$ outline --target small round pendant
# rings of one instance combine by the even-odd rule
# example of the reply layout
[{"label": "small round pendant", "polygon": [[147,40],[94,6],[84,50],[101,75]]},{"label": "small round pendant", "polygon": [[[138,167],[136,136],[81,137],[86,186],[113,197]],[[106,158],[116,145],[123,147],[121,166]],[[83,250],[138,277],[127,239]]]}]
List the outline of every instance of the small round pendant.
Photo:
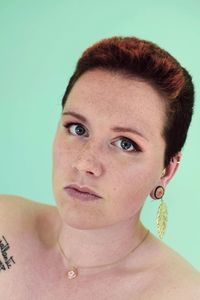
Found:
[{"label": "small round pendant", "polygon": [[69,279],[73,279],[77,277],[78,275],[78,269],[74,267],[73,268],[69,270],[67,274]]}]

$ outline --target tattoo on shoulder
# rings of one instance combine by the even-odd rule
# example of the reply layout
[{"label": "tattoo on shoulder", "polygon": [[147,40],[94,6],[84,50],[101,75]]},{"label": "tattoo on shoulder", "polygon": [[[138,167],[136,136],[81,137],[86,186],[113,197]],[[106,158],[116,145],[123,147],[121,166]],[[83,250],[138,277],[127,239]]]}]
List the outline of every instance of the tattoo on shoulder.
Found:
[{"label": "tattoo on shoulder", "polygon": [[7,253],[7,252],[10,248],[10,246],[8,242],[5,237],[5,236],[0,237],[0,272],[5,271],[11,268],[13,264],[17,263],[14,260],[13,256],[9,256]]}]

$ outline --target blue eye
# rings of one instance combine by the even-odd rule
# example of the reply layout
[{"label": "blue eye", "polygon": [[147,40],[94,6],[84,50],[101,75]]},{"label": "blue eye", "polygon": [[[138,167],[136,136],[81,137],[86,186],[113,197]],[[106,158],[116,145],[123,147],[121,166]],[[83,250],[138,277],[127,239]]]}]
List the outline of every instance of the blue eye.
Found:
[{"label": "blue eye", "polygon": [[[134,142],[130,139],[125,137],[121,137],[114,143],[119,142],[120,142],[120,146],[126,152],[141,152],[141,148]],[[80,123],[76,123],[70,122],[64,126],[67,130],[67,132],[71,134],[77,136],[75,135],[82,136],[86,130],[84,128]],[[75,128],[75,133],[71,133],[71,131],[70,129],[73,125]],[[130,147],[132,147],[131,151],[130,148]],[[119,141],[123,141],[121,142]]]},{"label": "blue eye", "polygon": [[[122,145],[123,150],[128,150],[125,152],[136,152],[140,151],[139,148],[139,146],[131,140],[127,138],[123,137],[122,137],[117,141],[115,142],[120,142],[121,147]],[[132,146],[132,149],[129,148]]]},{"label": "blue eye", "polygon": [[76,130],[75,128],[75,131],[77,135],[83,135],[81,133],[83,132],[83,128],[85,130],[83,126],[81,124],[77,123],[74,123],[70,122],[72,123],[67,123],[64,127],[66,128],[69,133],[72,133],[70,131],[70,127],[74,126],[79,129]]}]

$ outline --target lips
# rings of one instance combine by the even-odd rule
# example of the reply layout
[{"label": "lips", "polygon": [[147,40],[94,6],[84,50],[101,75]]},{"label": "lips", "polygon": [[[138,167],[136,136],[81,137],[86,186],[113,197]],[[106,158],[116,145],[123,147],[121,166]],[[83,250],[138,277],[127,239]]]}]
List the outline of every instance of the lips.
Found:
[{"label": "lips", "polygon": [[72,184],[66,187],[67,188],[72,188],[80,192],[87,194],[93,195],[100,198],[102,197],[96,193],[96,192],[89,188],[85,186],[86,187],[81,187],[75,184]]}]

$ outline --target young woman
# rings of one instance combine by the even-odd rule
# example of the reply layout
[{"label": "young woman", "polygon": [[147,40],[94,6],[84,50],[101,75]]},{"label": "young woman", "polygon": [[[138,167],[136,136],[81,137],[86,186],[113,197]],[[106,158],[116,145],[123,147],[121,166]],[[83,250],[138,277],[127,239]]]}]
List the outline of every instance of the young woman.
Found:
[{"label": "young woman", "polygon": [[53,190],[57,206],[36,203],[28,199],[7,195],[1,195],[0,206],[0,215],[1,235],[0,239],[1,259],[0,283],[2,299],[80,299],[161,300],[185,299],[196,300],[200,298],[200,273],[177,253],[152,234],[142,223],[140,219],[141,210],[148,195],[155,199],[160,199],[161,204],[157,219],[159,236],[163,236],[167,222],[167,211],[163,197],[167,185],[176,172],[181,160],[181,150],[185,142],[193,111],[194,92],[191,76],[171,55],[151,42],[132,37],[112,37],[98,42],[84,52],[78,62],[74,73],[70,80],[62,101],[62,111],[53,145]]}]

